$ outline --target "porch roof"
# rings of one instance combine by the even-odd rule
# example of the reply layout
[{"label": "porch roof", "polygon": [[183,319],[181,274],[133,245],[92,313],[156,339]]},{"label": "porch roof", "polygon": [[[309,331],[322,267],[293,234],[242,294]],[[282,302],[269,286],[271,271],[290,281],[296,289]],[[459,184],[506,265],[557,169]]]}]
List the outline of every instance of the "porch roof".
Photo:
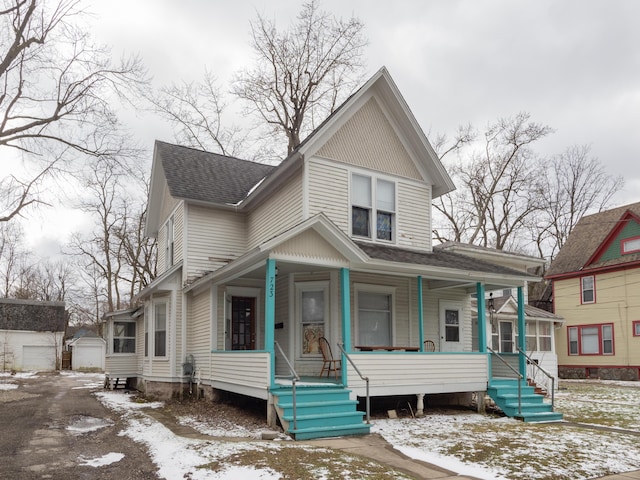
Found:
[{"label": "porch roof", "polygon": [[431,252],[422,252],[395,247],[361,242],[356,242],[357,246],[371,258],[374,259],[401,263],[423,265],[433,267],[454,269],[468,272],[515,276],[526,279],[537,280],[536,276],[520,271],[492,263],[486,262],[463,254],[437,249],[435,249]]}]

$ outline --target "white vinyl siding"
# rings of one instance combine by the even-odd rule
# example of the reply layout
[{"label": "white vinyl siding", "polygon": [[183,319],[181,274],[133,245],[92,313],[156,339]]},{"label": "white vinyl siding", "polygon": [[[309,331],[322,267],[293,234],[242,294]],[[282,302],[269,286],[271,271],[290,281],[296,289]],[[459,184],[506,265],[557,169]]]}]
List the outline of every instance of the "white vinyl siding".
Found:
[{"label": "white vinyl siding", "polygon": [[[359,369],[369,377],[372,396],[414,394],[419,393],[432,394],[477,391],[485,391],[488,379],[488,364],[486,355],[475,353],[421,354],[404,353],[382,354],[374,352],[368,353],[359,353],[353,352],[350,356]],[[363,396],[365,392],[365,383],[358,375],[352,366],[348,364],[348,375],[349,387],[352,391],[352,396]]]},{"label": "white vinyl siding", "polygon": [[397,226],[397,245],[401,247],[407,247],[431,251],[432,247],[431,204],[431,188],[427,185],[418,185],[418,184],[399,181],[397,185],[398,204],[396,208],[397,214],[396,224]]},{"label": "white vinyl siding", "polygon": [[349,183],[349,173],[346,168],[329,162],[322,162],[314,159],[308,163],[308,174],[309,178],[308,191],[308,215],[311,217],[321,212],[343,231],[348,233],[349,225],[349,197],[348,193]]},{"label": "white vinyl siding", "polygon": [[249,215],[247,225],[247,249],[251,249],[260,244],[293,227],[302,221],[302,177],[301,172],[297,172],[293,177],[288,180],[279,190],[261,202]]},{"label": "white vinyl siding", "polygon": [[211,297],[210,289],[207,289],[196,296],[191,297],[188,302],[189,308],[187,315],[189,320],[187,324],[187,343],[185,355],[193,355],[195,360],[195,368],[200,371],[202,378],[209,378],[210,374],[210,327],[211,321],[210,317]]},{"label": "white vinyl siding", "polygon": [[245,216],[234,212],[212,209],[193,205],[189,205],[188,238],[188,249],[186,265],[186,279],[196,278],[209,271],[215,271],[246,252],[246,231]]}]

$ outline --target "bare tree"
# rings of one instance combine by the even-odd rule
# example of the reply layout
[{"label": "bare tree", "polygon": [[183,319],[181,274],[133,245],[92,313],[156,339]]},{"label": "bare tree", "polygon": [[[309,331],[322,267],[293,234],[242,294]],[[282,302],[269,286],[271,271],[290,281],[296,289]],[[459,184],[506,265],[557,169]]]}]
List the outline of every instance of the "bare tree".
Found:
[{"label": "bare tree", "polygon": [[279,31],[274,21],[258,14],[257,20],[251,23],[251,45],[257,56],[256,66],[237,75],[232,89],[236,96],[246,101],[246,113],[255,114],[268,125],[270,133],[279,138],[284,132],[287,142],[287,153],[291,153],[300,143],[303,136],[311,131],[317,122],[325,119],[353,89],[360,81],[359,73],[363,65],[362,51],[366,43],[363,33],[364,26],[359,19],[353,17],[345,21],[320,10],[316,0],[304,3],[295,24],[287,30]]},{"label": "bare tree", "polygon": [[77,156],[111,156],[123,154],[120,128],[112,104],[117,95],[123,97],[128,89],[143,84],[145,73],[138,58],[127,59],[113,65],[109,50],[92,44],[88,33],[81,28],[79,21],[83,14],[81,2],[77,0],[61,0],[57,2],[45,2],[41,0],[19,0],[12,2],[4,0],[0,9],[0,149],[14,152],[38,167],[31,178],[6,178],[0,187],[12,200],[0,216],[0,221],[8,221],[30,205],[40,201],[35,188],[42,179]]},{"label": "bare tree", "polygon": [[196,82],[175,84],[162,88],[159,93],[148,97],[154,111],[171,123],[174,128],[174,136],[176,141],[182,145],[232,156],[238,156],[244,148],[246,140],[246,134],[242,132],[240,127],[233,125],[224,126],[223,116],[227,106],[216,79],[209,71],[205,71],[202,82]]},{"label": "bare tree", "polygon": [[22,229],[18,223],[0,223],[0,277],[1,285],[0,296],[5,297],[9,297],[20,274],[20,269],[23,264],[28,253],[23,247],[24,242]]},{"label": "bare tree", "polygon": [[[538,180],[540,176],[536,157],[530,145],[552,132],[551,127],[530,121],[529,113],[521,113],[511,118],[501,119],[487,127],[483,148],[472,152],[469,158],[450,167],[450,171],[457,185],[457,190],[436,200],[433,205],[443,218],[442,226],[433,231],[439,241],[451,240],[503,249],[507,247],[519,248],[531,216],[540,206],[538,199],[542,191]],[[447,148],[444,153],[457,151],[471,140],[469,127],[459,130],[453,147]]]},{"label": "bare tree", "polygon": [[544,166],[545,174],[540,176],[543,183],[544,195],[540,196],[541,205],[532,228],[532,235],[539,254],[552,260],[564,244],[574,226],[584,215],[602,211],[609,207],[612,197],[624,186],[624,179],[620,176],[615,177],[609,174],[597,158],[590,156],[590,147],[586,145],[568,147],[562,154],[554,156]]}]

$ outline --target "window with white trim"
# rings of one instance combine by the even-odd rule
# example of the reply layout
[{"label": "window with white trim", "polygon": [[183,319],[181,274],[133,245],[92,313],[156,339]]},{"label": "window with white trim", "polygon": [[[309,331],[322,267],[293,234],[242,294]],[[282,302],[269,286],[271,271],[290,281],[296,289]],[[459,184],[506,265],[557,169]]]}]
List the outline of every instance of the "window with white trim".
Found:
[{"label": "window with white trim", "polygon": [[622,255],[640,252],[640,237],[631,238],[622,240],[621,245]]},{"label": "window with white trim", "polygon": [[167,350],[167,304],[164,302],[159,302],[154,305],[154,357],[165,357]]},{"label": "window with white trim", "polygon": [[113,326],[113,353],[135,353],[136,349],[136,326],[135,322],[127,321],[114,321]]},{"label": "window with white trim", "polygon": [[581,304],[595,303],[595,281],[594,276],[586,276],[580,278],[581,286]]},{"label": "window with white trim", "polygon": [[597,324],[595,325],[588,325],[568,327],[569,355],[614,355],[614,349],[613,324]]},{"label": "window with white trim", "polygon": [[370,286],[366,286],[358,287],[356,291],[357,327],[357,337],[356,344],[366,346],[386,346],[393,345],[394,339],[394,299],[394,288]]},{"label": "window with white trim", "polygon": [[552,351],[552,326],[550,322],[538,321],[526,321],[526,350],[529,352],[539,351],[546,352]]},{"label": "window with white trim", "polygon": [[396,182],[370,176],[353,173],[351,179],[351,231],[353,236],[390,242],[395,241],[396,207]]},{"label": "window with white trim", "polygon": [[300,320],[300,333],[299,338],[300,352],[302,356],[316,356],[320,354],[320,350],[319,339],[326,336],[326,325],[328,317],[328,282],[305,282],[296,284],[298,303],[298,317]]}]

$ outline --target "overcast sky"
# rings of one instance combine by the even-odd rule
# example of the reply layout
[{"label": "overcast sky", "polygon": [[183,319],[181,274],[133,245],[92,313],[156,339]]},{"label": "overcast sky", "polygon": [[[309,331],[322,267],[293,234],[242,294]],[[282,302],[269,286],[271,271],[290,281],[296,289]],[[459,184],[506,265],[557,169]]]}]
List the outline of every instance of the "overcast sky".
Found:
[{"label": "overcast sky", "polygon": [[[564,0],[496,1],[474,0],[408,1],[324,0],[320,6],[340,17],[357,16],[365,25],[369,44],[365,51],[368,76],[386,65],[425,133],[453,132],[458,125],[471,122],[480,130],[497,117],[508,117],[523,111],[530,112],[533,120],[551,126],[556,132],[538,146],[541,154],[559,153],[569,146],[587,144],[611,173],[626,177],[625,189],[613,199],[616,205],[640,201],[640,0]],[[114,53],[139,53],[157,84],[201,79],[205,66],[215,74],[223,86],[227,86],[234,72],[253,62],[249,42],[249,21],[255,19],[257,11],[286,27],[300,10],[300,2],[254,0],[215,1],[205,0],[112,0],[96,2],[90,9],[96,13],[94,34],[99,41],[113,44]],[[154,138],[172,141],[170,129],[151,118],[132,119],[131,128],[151,151]]]}]

